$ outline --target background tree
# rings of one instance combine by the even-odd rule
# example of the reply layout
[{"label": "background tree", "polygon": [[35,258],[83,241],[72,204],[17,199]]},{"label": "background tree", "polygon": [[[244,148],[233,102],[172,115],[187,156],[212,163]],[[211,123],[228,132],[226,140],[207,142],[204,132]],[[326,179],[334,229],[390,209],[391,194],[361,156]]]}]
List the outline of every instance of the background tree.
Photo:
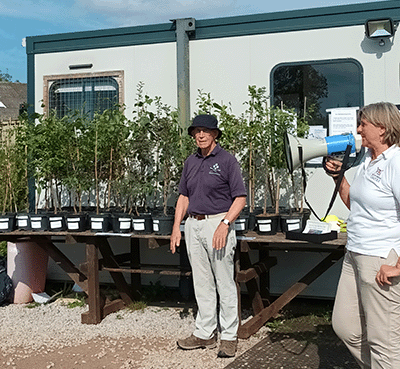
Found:
[{"label": "background tree", "polygon": [[12,76],[8,73],[8,69],[6,69],[6,72],[2,72],[4,71],[0,70],[0,82],[12,82]]}]

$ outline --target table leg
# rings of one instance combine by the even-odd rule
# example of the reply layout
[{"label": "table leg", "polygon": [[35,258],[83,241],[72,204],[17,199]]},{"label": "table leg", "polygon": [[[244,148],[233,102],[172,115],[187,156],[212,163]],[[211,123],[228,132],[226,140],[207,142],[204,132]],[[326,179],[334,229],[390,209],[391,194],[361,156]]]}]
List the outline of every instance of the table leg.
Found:
[{"label": "table leg", "polygon": [[[181,275],[179,281],[179,286],[180,294],[184,300],[188,301],[194,297],[194,289],[193,284],[192,275],[188,276],[189,275]],[[182,240],[179,249],[180,266],[180,270],[191,270],[191,268],[187,252],[186,242]]]},{"label": "table leg", "polygon": [[[140,242],[139,238],[130,238],[130,256],[131,254],[130,265],[131,269],[135,269],[140,267]],[[131,273],[131,293],[134,300],[141,300],[142,296],[141,279],[141,274],[137,273]]]},{"label": "table leg", "polygon": [[83,314],[81,318],[82,323],[89,324],[97,324],[101,322],[102,318],[102,303],[100,294],[99,281],[99,271],[98,250],[96,245],[92,242],[86,244],[86,257],[88,269],[87,273],[88,275],[88,299],[89,311]]},{"label": "table leg", "polygon": [[[257,314],[263,310],[264,306],[261,296],[257,280],[253,278],[245,282],[246,286],[252,306],[254,314]],[[250,259],[248,251],[251,250],[244,245],[240,245],[239,249],[240,249],[240,270],[245,270],[253,266]]]},{"label": "table leg", "polygon": [[[260,294],[265,306],[270,304],[271,300],[271,297],[269,292],[270,290],[270,276],[269,269],[264,273],[260,274],[259,280],[260,288]],[[269,250],[264,249],[260,249],[259,252],[259,260],[267,260],[269,257]]]}]

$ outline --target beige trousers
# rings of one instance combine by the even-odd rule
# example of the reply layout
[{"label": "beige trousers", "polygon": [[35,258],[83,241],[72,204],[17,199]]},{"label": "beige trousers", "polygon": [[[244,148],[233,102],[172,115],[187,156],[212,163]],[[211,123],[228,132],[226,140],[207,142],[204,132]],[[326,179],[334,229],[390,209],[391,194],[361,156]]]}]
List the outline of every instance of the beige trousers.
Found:
[{"label": "beige trousers", "polygon": [[398,259],[397,253],[392,249],[387,259],[383,258],[363,255],[347,251],[344,259],[333,311],[332,324],[336,333],[344,342],[362,369],[400,369],[400,277],[392,278],[392,285],[379,286],[374,278],[382,265],[395,265]]},{"label": "beige trousers", "polygon": [[[238,300],[236,284],[234,278],[234,256],[236,245],[236,237],[234,224],[231,225],[228,233],[226,246],[220,250],[212,249],[212,241],[214,233],[224,215],[217,216],[202,220],[188,218],[185,223],[185,237],[188,254],[192,270],[195,295],[198,307],[195,330],[193,334],[197,337],[203,339],[208,339],[212,337],[219,324],[221,335],[221,340],[231,341],[236,340],[239,321],[238,312]],[[219,301],[219,313],[217,307],[217,301]]]}]

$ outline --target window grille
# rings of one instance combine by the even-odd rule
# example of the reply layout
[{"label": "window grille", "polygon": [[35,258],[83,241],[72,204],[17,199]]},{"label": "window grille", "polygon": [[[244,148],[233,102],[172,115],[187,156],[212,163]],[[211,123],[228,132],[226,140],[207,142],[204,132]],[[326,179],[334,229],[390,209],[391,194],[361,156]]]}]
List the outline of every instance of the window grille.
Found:
[{"label": "window grille", "polygon": [[81,75],[53,76],[45,77],[45,92],[44,96],[45,104],[45,111],[55,110],[59,118],[69,113],[77,111],[93,119],[94,113],[101,113],[105,110],[123,104],[121,97],[122,93],[122,73],[118,73],[114,75]]}]

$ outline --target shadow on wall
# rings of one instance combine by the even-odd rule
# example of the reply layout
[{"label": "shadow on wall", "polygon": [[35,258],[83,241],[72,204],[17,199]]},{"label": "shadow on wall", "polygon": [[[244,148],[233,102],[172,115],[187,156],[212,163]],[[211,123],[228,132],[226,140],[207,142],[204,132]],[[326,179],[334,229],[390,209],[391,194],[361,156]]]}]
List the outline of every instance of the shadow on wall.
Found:
[{"label": "shadow on wall", "polygon": [[376,58],[378,59],[382,58],[383,54],[388,52],[391,51],[393,45],[393,41],[389,40],[390,39],[382,40],[384,44],[380,44],[381,40],[379,39],[369,39],[365,36],[364,38],[360,45],[363,52],[367,54],[376,54]]}]

